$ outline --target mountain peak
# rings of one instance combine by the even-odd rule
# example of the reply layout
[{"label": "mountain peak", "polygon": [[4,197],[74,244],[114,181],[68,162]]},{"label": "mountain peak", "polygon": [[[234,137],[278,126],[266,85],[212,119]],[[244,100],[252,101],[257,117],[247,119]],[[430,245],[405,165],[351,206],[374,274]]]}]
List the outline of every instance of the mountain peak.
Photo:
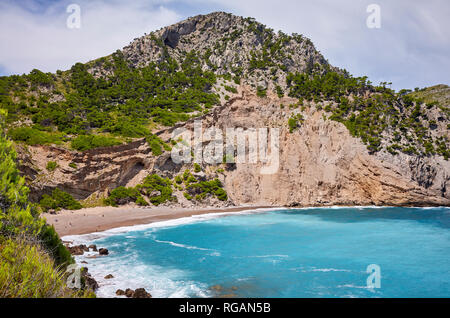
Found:
[{"label": "mountain peak", "polygon": [[209,14],[195,16],[136,39],[123,49],[123,53],[130,66],[137,68],[146,66],[152,63],[158,63],[168,58],[172,58],[180,65],[189,54],[195,54],[199,64],[204,71],[211,71],[219,75],[229,74],[233,77],[245,79],[246,83],[254,87],[261,86],[266,89],[270,86],[286,87],[286,76],[289,72],[296,73],[312,71],[323,72],[331,67],[325,59],[315,48],[312,42],[304,36],[297,34],[288,35],[281,32],[276,33],[271,29],[251,18],[246,18],[223,12],[213,12]]}]

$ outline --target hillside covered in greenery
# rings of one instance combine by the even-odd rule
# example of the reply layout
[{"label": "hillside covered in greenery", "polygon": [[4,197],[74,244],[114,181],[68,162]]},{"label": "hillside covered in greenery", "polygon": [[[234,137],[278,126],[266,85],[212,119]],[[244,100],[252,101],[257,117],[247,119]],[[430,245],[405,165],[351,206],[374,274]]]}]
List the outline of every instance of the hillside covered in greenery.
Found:
[{"label": "hillside covered in greenery", "polygon": [[[158,127],[171,127],[177,123],[206,113],[215,105],[220,104],[220,98],[229,99],[231,94],[237,94],[236,85],[249,85],[260,98],[265,98],[269,89],[274,91],[280,98],[287,95],[298,99],[297,107],[312,105],[328,113],[328,118],[343,123],[355,137],[359,137],[372,153],[386,151],[393,155],[400,153],[421,156],[450,156],[447,136],[436,132],[437,122],[431,115],[439,112],[441,121],[447,122],[449,114],[447,99],[439,97],[437,93],[423,90],[394,92],[386,82],[375,87],[366,77],[353,77],[345,71],[331,66],[315,48],[311,41],[302,35],[278,33],[251,18],[238,17],[218,11],[206,16],[198,16],[134,40],[130,45],[108,56],[83,64],[78,62],[69,71],[59,71],[54,74],[34,70],[27,75],[0,77],[0,103],[8,112],[8,133],[12,140],[32,145],[54,144],[80,151],[123,144],[134,138],[146,137],[155,155],[171,148],[151,133]],[[293,117],[288,124],[292,132],[301,122]],[[197,32],[178,33],[177,29],[192,29],[194,24]]]},{"label": "hillside covered in greenery", "polygon": [[[365,77],[355,78],[348,74],[329,70],[324,74],[315,73],[317,72],[289,74],[287,80],[288,92],[289,96],[299,98],[299,102],[295,106],[303,106],[305,102],[313,102],[329,114],[329,119],[341,122],[347,127],[353,136],[358,137],[367,145],[369,151],[373,153],[383,150],[395,155],[401,152],[412,155],[425,156],[441,155],[447,160],[450,156],[447,136],[432,133],[437,127],[437,122],[429,117],[434,110],[441,114],[440,120],[448,123],[449,109],[447,105],[434,100],[429,96],[427,101],[418,94],[419,88],[415,93],[405,90],[397,92],[387,87],[387,83],[382,83],[378,86],[373,86]],[[290,127],[294,126],[291,119]]]},{"label": "hillside covered in greenery", "polygon": [[84,297],[95,296],[92,292],[72,290],[66,286],[67,275],[65,273],[66,266],[74,262],[72,257],[61,241],[53,227],[46,224],[45,220],[40,217],[35,206],[28,201],[28,189],[25,185],[25,179],[20,176],[16,166],[16,154],[11,142],[4,135],[4,119],[7,113],[0,108],[0,297],[5,298],[30,297],[34,298],[47,297]]},{"label": "hillside covered in greenery", "polygon": [[110,76],[106,77],[97,77],[88,72],[88,65],[79,63],[75,64],[69,71],[52,74],[34,70],[29,75],[0,77],[0,103],[8,112],[7,123],[12,124],[8,133],[12,139],[32,145],[41,144],[55,144],[60,145],[70,142],[72,149],[85,150],[102,146],[111,146],[126,142],[130,138],[145,137],[149,135],[153,123],[168,126],[189,119],[191,115],[206,111],[218,102],[218,97],[210,91],[216,80],[214,73],[201,71],[195,56],[191,54],[179,65],[169,57],[157,65],[153,63],[144,68],[132,69],[124,60],[119,50],[108,59],[104,58],[92,63],[101,63]]}]

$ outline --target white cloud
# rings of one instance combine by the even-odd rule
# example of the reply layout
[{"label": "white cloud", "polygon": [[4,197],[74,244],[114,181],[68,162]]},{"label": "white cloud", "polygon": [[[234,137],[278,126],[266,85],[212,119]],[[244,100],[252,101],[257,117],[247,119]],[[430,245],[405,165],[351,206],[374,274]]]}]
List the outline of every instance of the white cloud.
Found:
[{"label": "white cloud", "polygon": [[[194,12],[203,13],[206,9],[227,11],[238,15],[255,17],[259,21],[275,29],[290,33],[296,32],[308,36],[329,61],[334,65],[345,68],[355,75],[368,75],[373,82],[392,81],[396,89],[420,87],[441,83],[449,84],[450,59],[450,3],[446,0],[411,1],[407,0],[276,0],[139,0],[135,1],[105,0],[71,0],[80,4],[82,9],[82,30],[68,30],[65,25],[65,8],[70,2],[50,5],[44,12],[36,13],[36,7],[31,13],[12,4],[0,6],[0,43],[4,46],[0,51],[0,68],[13,73],[26,72],[35,67],[48,71],[67,68],[77,61],[85,61],[106,55],[126,45],[134,38],[182,19]],[[381,5],[382,29],[370,29],[366,28],[367,6],[374,2]]]},{"label": "white cloud", "polygon": [[75,2],[81,6],[81,29],[69,29],[66,25],[67,16],[66,7],[71,2],[48,5],[42,12],[36,13],[37,7],[30,11],[11,3],[0,4],[0,40],[3,46],[0,52],[0,65],[5,73],[19,73],[28,72],[34,68],[53,72],[59,69],[66,69],[77,62],[85,62],[109,54],[126,45],[135,38],[161,27],[177,22],[181,18],[178,14],[163,5],[169,1],[136,1],[132,3],[115,1],[93,1],[86,0]]},{"label": "white cloud", "polygon": [[[250,0],[212,0],[218,5],[236,14],[255,17],[259,21],[275,29],[290,33],[295,32],[308,36],[316,46],[333,65],[345,68],[355,75],[368,75],[373,82],[392,81],[395,88],[422,86],[443,83],[449,84],[450,61],[450,3],[446,0],[413,1],[405,0],[365,0],[361,1],[349,0],[282,0],[272,1]],[[366,9],[371,2],[381,5],[382,29],[368,29],[366,25],[367,14]],[[211,1],[195,0],[199,5]]]}]

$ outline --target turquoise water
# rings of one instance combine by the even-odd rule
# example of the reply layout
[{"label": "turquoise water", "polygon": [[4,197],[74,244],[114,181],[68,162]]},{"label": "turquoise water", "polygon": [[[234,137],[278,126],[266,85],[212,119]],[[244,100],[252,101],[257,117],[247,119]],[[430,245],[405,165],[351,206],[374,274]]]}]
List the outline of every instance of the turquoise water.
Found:
[{"label": "turquoise water", "polygon": [[[221,295],[229,295],[239,297],[450,297],[450,208],[444,208],[312,208],[310,209],[267,211],[262,213],[200,218],[179,221],[177,226],[170,222],[120,233],[106,233],[91,242],[110,249],[110,256],[94,259],[87,259],[89,271],[101,282],[99,296],[113,296],[116,288],[143,287],[151,291],[155,297],[209,297]],[[380,288],[367,288],[367,268],[370,264],[377,264],[381,270]],[[116,277],[112,280],[101,280],[109,272]]]}]

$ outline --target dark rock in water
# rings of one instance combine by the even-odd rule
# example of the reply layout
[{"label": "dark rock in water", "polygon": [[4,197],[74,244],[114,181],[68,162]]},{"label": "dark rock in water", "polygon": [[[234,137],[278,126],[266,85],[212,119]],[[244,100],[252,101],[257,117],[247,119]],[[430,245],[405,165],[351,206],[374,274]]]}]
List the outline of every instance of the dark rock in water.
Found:
[{"label": "dark rock in water", "polygon": [[94,244],[90,245],[89,245],[88,249],[93,251],[95,252],[99,251],[97,249],[97,246]]},{"label": "dark rock in water", "polygon": [[216,292],[220,292],[223,291],[223,287],[220,285],[213,285],[215,286],[211,286],[210,289]]},{"label": "dark rock in water", "polygon": [[128,288],[128,289],[125,290],[125,296],[129,298],[132,298],[134,294],[134,291],[133,290]]},{"label": "dark rock in water", "polygon": [[133,295],[132,298],[152,298],[151,294],[147,292],[144,288],[139,288],[135,290]]},{"label": "dark rock in water", "polygon": [[87,286],[94,291],[96,291],[99,287],[98,283],[97,282],[91,275],[85,277],[85,282],[86,286]]},{"label": "dark rock in water", "polygon": [[115,277],[111,274],[109,274],[103,278],[107,279],[111,279]]},{"label": "dark rock in water", "polygon": [[71,246],[67,246],[67,248],[72,255],[83,255],[85,251],[86,252],[90,250],[89,249],[86,245],[81,244],[83,245],[78,245],[70,247]]},{"label": "dark rock in water", "polygon": [[120,289],[119,288],[116,292],[116,295],[121,296],[125,296],[128,298],[152,298],[151,294],[147,292],[144,288],[139,288],[135,290],[133,290],[129,288],[128,288],[124,291]]},{"label": "dark rock in water", "polygon": [[108,249],[104,248],[100,248],[98,251],[100,255],[108,255],[109,253]]},{"label": "dark rock in water", "polygon": [[85,287],[87,287],[95,291],[99,288],[99,286],[97,282],[91,275],[88,271],[88,269],[87,267],[83,267],[81,271],[81,275],[82,279],[84,282]]},{"label": "dark rock in water", "polygon": [[225,287],[221,285],[214,285],[209,288],[215,295],[215,297],[222,298],[233,298],[237,297],[236,293],[235,293],[238,289],[238,287],[234,286],[230,287],[232,288]]},{"label": "dark rock in water", "polygon": [[85,261],[81,261],[82,264],[87,264],[89,263]]}]

